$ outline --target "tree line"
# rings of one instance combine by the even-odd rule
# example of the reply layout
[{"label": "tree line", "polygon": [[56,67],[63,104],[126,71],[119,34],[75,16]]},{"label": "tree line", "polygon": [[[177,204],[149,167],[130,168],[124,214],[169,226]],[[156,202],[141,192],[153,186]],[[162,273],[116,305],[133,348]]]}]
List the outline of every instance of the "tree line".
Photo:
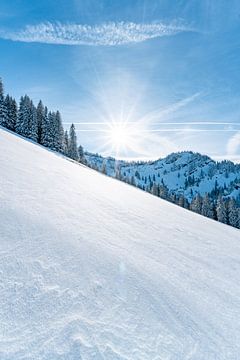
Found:
[{"label": "tree line", "polygon": [[[125,166],[118,162],[113,171],[112,176],[119,180],[127,183],[151,194],[173,203],[184,208],[204,216],[223,223],[240,229],[240,207],[239,205],[240,195],[237,199],[224,195],[224,187],[222,188],[215,182],[215,188],[209,193],[205,193],[202,197],[198,192],[194,197],[191,189],[191,196],[189,197],[185,196],[184,192],[179,194],[168,188],[162,178],[160,184],[158,183],[155,175],[146,177],[142,177],[142,181],[145,178],[144,184],[139,184],[140,174],[136,169],[135,175],[128,176],[125,170]],[[98,164],[94,164],[86,160],[88,166],[108,176],[108,159],[101,158],[102,161]],[[136,164],[136,162],[131,162],[133,168]]]},{"label": "tree line", "polygon": [[[123,177],[120,170],[116,171],[116,178],[122,181],[126,182],[131,185],[136,186],[156,196],[180,206],[191,211],[195,212],[204,216],[232,226],[240,229],[240,209],[238,201],[235,198],[231,197],[224,196],[220,190],[217,192],[213,191],[202,196],[198,194],[195,195],[192,200],[188,200],[184,193],[179,195],[169,190],[167,186],[162,182],[160,185],[155,182],[153,178],[149,186],[139,186],[136,181],[135,176],[127,177]],[[102,168],[102,172],[106,174],[106,163]]]},{"label": "tree line", "polygon": [[0,125],[18,134],[57,152],[61,153],[70,158],[77,161],[82,160],[83,156],[83,150],[82,146],[77,147],[77,138],[74,124],[71,124],[69,132],[64,130],[62,123],[61,115],[59,111],[49,111],[47,107],[40,100],[37,106],[35,106],[32,100],[26,95],[21,97],[19,107],[15,99],[8,94],[5,97],[4,92],[3,83],[0,78]]}]

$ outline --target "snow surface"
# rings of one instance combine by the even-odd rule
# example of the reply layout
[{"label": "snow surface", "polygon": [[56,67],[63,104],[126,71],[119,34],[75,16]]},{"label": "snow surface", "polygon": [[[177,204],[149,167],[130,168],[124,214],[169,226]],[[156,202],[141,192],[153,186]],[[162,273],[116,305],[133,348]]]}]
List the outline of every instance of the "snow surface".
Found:
[{"label": "snow surface", "polygon": [[7,360],[101,360],[110,360],[211,359],[240,359],[240,231],[183,209],[121,182],[69,161],[39,146],[0,129],[0,289],[0,360]]}]

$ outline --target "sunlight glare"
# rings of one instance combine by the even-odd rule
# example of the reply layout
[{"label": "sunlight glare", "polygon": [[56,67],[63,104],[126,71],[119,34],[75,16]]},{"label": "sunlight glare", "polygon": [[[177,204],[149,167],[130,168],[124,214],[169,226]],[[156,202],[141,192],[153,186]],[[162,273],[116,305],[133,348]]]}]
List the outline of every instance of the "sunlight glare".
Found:
[{"label": "sunlight glare", "polygon": [[129,146],[131,141],[130,130],[127,126],[121,123],[119,124],[114,124],[110,127],[109,134],[110,142],[111,142],[113,147],[119,150],[121,148],[125,148]]}]

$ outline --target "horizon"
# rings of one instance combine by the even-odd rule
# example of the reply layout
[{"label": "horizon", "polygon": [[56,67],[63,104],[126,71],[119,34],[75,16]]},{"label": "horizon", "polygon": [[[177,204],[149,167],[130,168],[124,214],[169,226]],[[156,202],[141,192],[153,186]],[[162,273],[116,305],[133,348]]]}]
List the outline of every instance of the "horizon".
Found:
[{"label": "horizon", "polygon": [[240,90],[238,85],[240,80],[240,66],[238,62],[240,51],[238,35],[240,16],[240,4],[234,0],[230,7],[228,1],[212,1],[211,6],[207,0],[203,0],[201,4],[175,1],[170,3],[163,0],[155,0],[149,4],[145,1],[121,2],[104,0],[100,2],[95,0],[81,2],[74,0],[67,2],[60,0],[56,8],[54,1],[43,1],[39,4],[30,4],[25,0],[21,2],[14,0],[10,5],[4,0],[0,4],[0,42],[2,57],[1,76],[5,86],[5,93],[9,93],[19,101],[20,96],[26,93],[36,102],[41,99],[49,109],[61,111],[65,129],[73,122],[76,126],[78,141],[87,151],[126,160],[150,160],[162,158],[173,152],[192,151],[207,155],[217,161],[227,159],[236,163],[240,163]]}]

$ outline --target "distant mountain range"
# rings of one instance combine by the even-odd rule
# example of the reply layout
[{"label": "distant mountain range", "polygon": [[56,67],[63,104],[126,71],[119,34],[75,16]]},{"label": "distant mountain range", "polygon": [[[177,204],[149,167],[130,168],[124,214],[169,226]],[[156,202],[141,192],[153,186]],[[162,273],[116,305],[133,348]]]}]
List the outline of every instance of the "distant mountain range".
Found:
[{"label": "distant mountain range", "polygon": [[205,155],[188,151],[185,152],[173,153],[164,158],[149,162],[133,162],[119,161],[111,157],[103,157],[97,154],[93,154],[88,152],[85,153],[85,158],[89,166],[103,172],[112,177],[116,177],[124,181],[131,183],[144,190],[151,192],[153,191],[154,185],[166,187],[169,192],[178,196],[183,195],[190,203],[197,194],[203,196],[207,193],[213,197],[217,198],[217,196],[221,195],[234,198],[240,202],[240,164],[235,164],[230,161],[225,161],[217,162]]}]

